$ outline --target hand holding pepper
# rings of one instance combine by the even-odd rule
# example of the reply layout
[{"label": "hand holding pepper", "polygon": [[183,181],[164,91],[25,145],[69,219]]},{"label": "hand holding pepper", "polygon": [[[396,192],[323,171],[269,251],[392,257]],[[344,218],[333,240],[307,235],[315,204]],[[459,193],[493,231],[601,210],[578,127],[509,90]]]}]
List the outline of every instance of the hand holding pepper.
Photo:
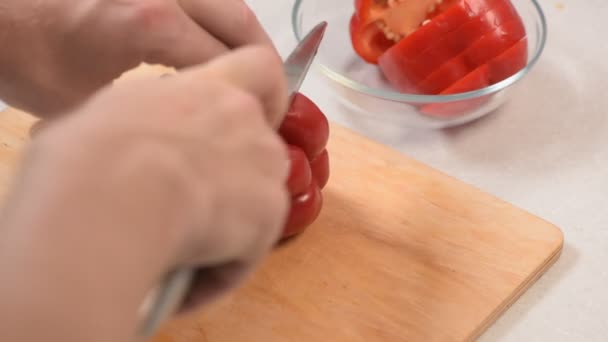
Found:
[{"label": "hand holding pepper", "polygon": [[[286,186],[289,170],[288,148],[277,131],[287,110],[286,84],[281,61],[270,48],[243,48],[168,78],[153,78],[124,82],[102,90],[79,108],[52,121],[34,136],[17,179],[0,214],[0,274],[11,274],[0,282],[0,341],[133,341],[138,309],[146,293],[171,269],[186,266],[198,269],[195,283],[184,306],[190,308],[209,302],[240,284],[274,247],[288,215],[290,195]],[[21,323],[36,321],[36,329],[25,328]]]}]

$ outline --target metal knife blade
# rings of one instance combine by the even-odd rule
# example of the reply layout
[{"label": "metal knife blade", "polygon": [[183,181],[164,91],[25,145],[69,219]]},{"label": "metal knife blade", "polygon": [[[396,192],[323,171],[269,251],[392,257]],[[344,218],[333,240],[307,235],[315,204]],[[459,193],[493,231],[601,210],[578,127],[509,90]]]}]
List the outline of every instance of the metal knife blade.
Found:
[{"label": "metal knife blade", "polygon": [[[144,316],[143,321],[140,327],[140,336],[149,337],[155,332],[159,325],[179,308],[183,301],[185,296],[190,289],[191,284],[195,275],[195,270],[188,268],[183,268],[175,270],[168,274],[150,299],[152,301],[144,303]],[[284,62],[284,69],[288,80],[289,102],[290,105],[295,95],[299,90],[316,55],[326,29],[327,23],[323,22],[313,28],[297,46]]]},{"label": "metal knife blade", "polygon": [[289,104],[291,104],[295,95],[299,90],[317,53],[327,26],[327,22],[322,22],[317,25],[303,38],[295,49],[287,58],[284,62],[284,69],[288,80]]}]

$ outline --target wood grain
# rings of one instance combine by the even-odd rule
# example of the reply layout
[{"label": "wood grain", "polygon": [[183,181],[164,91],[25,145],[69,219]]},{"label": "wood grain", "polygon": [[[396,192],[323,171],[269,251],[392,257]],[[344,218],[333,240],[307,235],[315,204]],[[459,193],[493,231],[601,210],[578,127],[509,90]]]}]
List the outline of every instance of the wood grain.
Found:
[{"label": "wood grain", "polygon": [[[321,217],[308,231],[275,251],[246,284],[202,313],[168,322],[153,342],[256,341],[470,341],[476,338],[530,286],[559,257],[563,242],[562,232],[551,224],[511,205],[332,123],[329,147],[331,158],[331,179],[324,193],[325,202]],[[0,185],[5,189],[27,137],[27,130],[33,119],[26,114],[9,109],[0,116]]]}]

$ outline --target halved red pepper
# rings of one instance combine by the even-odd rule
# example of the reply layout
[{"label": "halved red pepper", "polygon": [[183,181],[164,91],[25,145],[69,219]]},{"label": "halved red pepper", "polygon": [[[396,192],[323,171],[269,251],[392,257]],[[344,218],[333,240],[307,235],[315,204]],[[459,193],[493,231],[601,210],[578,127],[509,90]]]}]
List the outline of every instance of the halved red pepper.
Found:
[{"label": "halved red pepper", "polygon": [[329,123],[323,112],[307,97],[298,92],[295,97],[281,125],[279,132],[283,140],[288,146],[290,162],[290,172],[287,182],[287,187],[291,196],[291,204],[288,218],[283,229],[281,240],[303,232],[306,228],[316,220],[322,208],[323,199],[321,191],[329,181],[329,155],[326,147],[329,136]]}]

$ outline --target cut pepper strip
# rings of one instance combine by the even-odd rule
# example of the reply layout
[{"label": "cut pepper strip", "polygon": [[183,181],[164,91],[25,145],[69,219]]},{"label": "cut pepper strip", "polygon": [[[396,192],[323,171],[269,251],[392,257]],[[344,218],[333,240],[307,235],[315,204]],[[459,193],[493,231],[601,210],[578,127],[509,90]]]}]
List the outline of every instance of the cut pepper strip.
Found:
[{"label": "cut pepper strip", "polygon": [[[524,37],[519,41],[504,52],[487,63],[476,69],[442,92],[441,95],[446,95],[472,91],[486,87],[504,80],[512,76],[521,70],[526,66],[528,58],[527,38]],[[447,103],[438,103],[426,105],[421,108],[419,112],[429,115],[440,117],[449,117],[461,115],[464,113],[469,112],[478,108],[491,98],[492,94],[488,94],[477,98]]]},{"label": "cut pepper strip", "polygon": [[485,35],[463,52],[444,64],[416,86],[416,91],[427,94],[437,94],[446,89],[473,70],[489,61],[509,48],[522,39],[525,35],[525,30],[520,20],[512,20],[490,33]]}]

